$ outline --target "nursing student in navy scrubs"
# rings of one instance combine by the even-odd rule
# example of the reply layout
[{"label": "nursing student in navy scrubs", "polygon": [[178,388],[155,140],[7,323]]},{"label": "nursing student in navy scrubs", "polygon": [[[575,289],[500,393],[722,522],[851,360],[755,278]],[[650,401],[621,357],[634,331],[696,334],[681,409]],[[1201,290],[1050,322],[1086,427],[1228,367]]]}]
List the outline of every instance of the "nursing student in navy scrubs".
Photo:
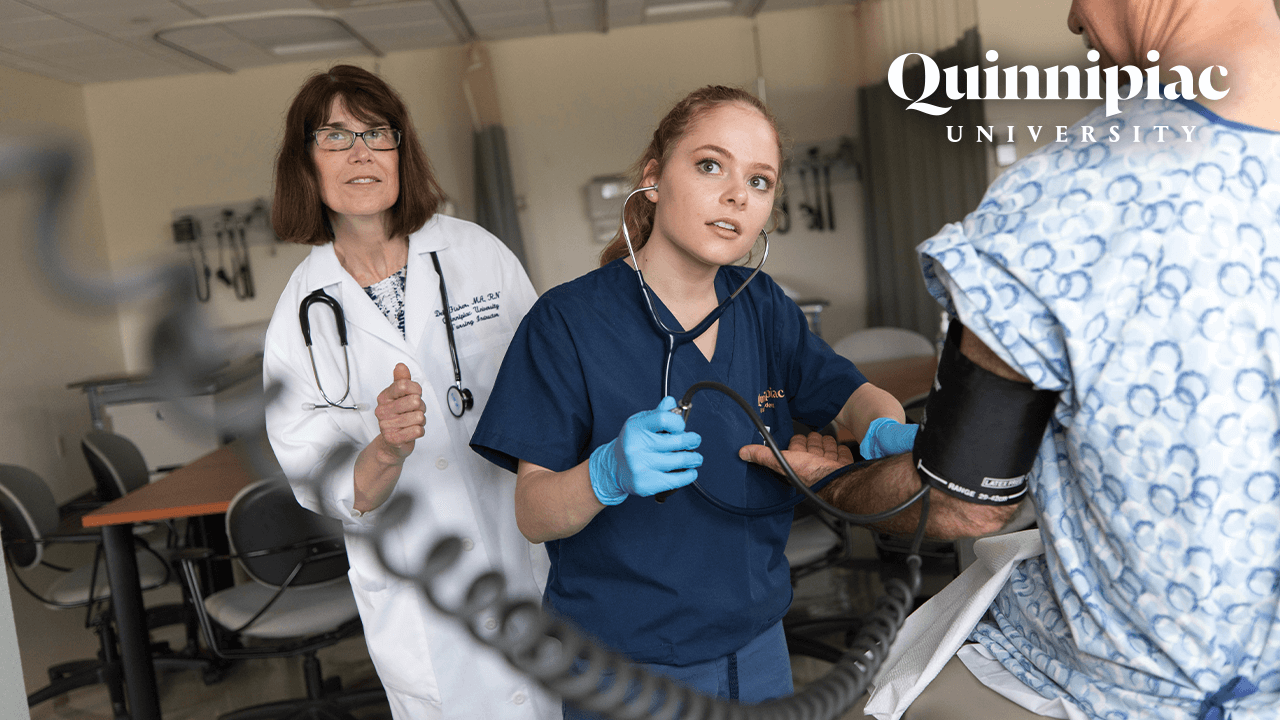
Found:
[{"label": "nursing student in navy scrubs", "polygon": [[[508,351],[471,446],[497,465],[517,471],[516,520],[528,540],[546,543],[552,565],[544,602],[616,651],[708,694],[752,704],[793,692],[781,620],[793,598],[784,550],[792,518],[790,511],[750,518],[719,510],[688,488],[659,503],[651,496],[695,481],[715,497],[741,507],[768,507],[796,493],[766,470],[738,459],[739,448],[763,440],[747,415],[731,399],[714,392],[699,392],[687,428],[672,399],[702,379],[722,382],[750,401],[783,448],[792,434],[792,419],[820,428],[834,420],[854,433],[870,458],[910,450],[915,435],[898,402],[810,332],[803,313],[766,274],[757,275],[703,334],[675,347],[666,384],[667,337],[655,323],[621,233],[603,253],[601,268],[544,294],[525,317]],[[636,167],[637,187],[657,186],[628,200],[624,215],[640,269],[653,294],[652,309],[671,330],[692,329],[745,282],[753,268],[731,265],[749,254],[773,214],[782,161],[780,136],[770,112],[757,98],[740,89],[709,85],[686,96],[663,118]],[[588,717],[567,706],[566,718]]]}]

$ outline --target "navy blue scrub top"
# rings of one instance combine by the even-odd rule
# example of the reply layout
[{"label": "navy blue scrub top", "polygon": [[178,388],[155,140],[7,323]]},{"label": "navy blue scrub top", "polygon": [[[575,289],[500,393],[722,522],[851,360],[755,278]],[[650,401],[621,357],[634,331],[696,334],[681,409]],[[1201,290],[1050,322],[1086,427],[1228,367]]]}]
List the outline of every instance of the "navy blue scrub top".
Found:
[{"label": "navy blue scrub top", "polygon": [[[782,618],[792,599],[788,566],[783,553],[793,518],[790,511],[758,518],[736,516],[713,507],[686,487],[661,504],[636,495],[603,510],[578,534],[546,543],[552,565],[544,602],[610,647],[639,662],[684,665],[729,655]],[[560,472],[586,461],[593,450],[615,438],[628,416],[657,406],[661,399],[666,340],[649,317],[634,270],[620,259],[544,294],[523,320],[509,348],[471,444],[482,456],[514,472],[520,459]],[[828,425],[865,377],[809,330],[803,313],[766,274],[759,274],[720,318],[715,352],[710,362],[691,341],[678,347],[672,362],[670,391],[678,400],[695,381],[712,380],[727,384],[754,406],[783,449],[792,435],[792,417],[813,428]],[[772,506],[796,493],[769,471],[738,459],[739,447],[764,441],[738,404],[714,390],[703,390],[695,396],[686,427],[702,436],[698,483],[726,503],[754,507]],[[716,292],[722,300],[748,276],[750,268],[722,267],[715,278]],[[659,301],[658,311],[669,328],[682,327]]]}]

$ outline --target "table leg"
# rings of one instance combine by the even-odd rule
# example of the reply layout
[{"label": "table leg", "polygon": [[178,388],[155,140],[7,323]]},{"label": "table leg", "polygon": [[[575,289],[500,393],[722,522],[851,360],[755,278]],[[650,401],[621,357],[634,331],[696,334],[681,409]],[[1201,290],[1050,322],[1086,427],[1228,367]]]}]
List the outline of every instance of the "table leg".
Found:
[{"label": "table leg", "polygon": [[131,524],[102,526],[102,532],[115,621],[119,640],[128,707],[132,720],[160,720],[159,700],[154,669],[150,652],[150,637],[146,623]]}]

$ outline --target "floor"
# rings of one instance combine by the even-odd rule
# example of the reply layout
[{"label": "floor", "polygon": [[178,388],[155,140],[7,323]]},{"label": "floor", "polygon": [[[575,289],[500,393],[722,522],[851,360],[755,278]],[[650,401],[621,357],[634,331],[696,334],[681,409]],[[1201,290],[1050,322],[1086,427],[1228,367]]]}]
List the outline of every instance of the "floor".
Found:
[{"label": "floor", "polygon": [[[162,672],[157,678],[164,720],[207,720],[234,709],[265,702],[306,695],[299,658],[244,661],[232,666],[220,681],[207,686],[197,670]],[[28,693],[45,684],[47,666],[70,659],[94,657],[97,651],[97,637],[84,627],[84,610],[50,610],[24,592],[15,581],[11,570],[9,580],[23,668]],[[824,617],[834,615],[857,615],[869,610],[881,589],[874,548],[868,531],[854,528],[851,560],[802,578],[797,584],[791,617]],[[31,710],[31,720],[113,720],[109,700],[103,686],[88,686],[41,704]],[[319,656],[326,675],[340,675],[346,688],[377,681],[362,638],[357,637],[323,650]],[[797,692],[832,668],[829,663],[793,654],[792,666]],[[51,550],[49,559],[58,564],[73,565],[90,561],[86,548],[61,545]],[[147,592],[147,605],[177,601],[181,596],[175,585]],[[57,573],[39,567],[22,575],[35,588],[45,587]],[[153,633],[153,640],[166,640],[176,647],[182,646],[185,637],[179,628],[164,628]],[[945,573],[927,579],[926,588],[930,592],[946,582]],[[843,632],[827,637],[833,643],[841,643]],[[862,716],[848,713],[844,719]]]},{"label": "floor", "polygon": [[[230,711],[256,704],[306,696],[300,658],[278,658],[237,662],[229,667],[219,681],[207,686],[198,670],[181,670],[158,673],[157,680],[164,720],[209,720]],[[27,693],[47,684],[46,667],[70,660],[95,657],[98,651],[97,636],[85,627],[84,609],[51,610],[27,594],[16,582],[10,567],[9,583]],[[84,687],[31,708],[31,720],[113,720],[109,697],[103,685]],[[377,681],[363,638],[355,636],[317,653],[325,676],[341,676],[343,687],[366,686]],[[92,561],[91,550],[83,546],[59,545],[51,548],[46,558],[57,565],[74,566]],[[173,584],[144,593],[144,603],[148,606],[181,601],[181,592]],[[185,634],[179,625],[153,631],[152,642],[167,641],[174,649],[184,646]],[[46,587],[58,574],[55,570],[37,568],[22,573],[22,578],[34,589]]]}]

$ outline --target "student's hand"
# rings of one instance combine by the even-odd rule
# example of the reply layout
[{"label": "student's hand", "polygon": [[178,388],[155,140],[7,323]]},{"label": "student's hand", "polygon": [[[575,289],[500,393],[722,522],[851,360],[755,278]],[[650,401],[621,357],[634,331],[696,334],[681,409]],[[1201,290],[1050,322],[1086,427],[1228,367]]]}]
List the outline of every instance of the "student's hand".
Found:
[{"label": "student's hand", "polygon": [[684,417],[670,411],[677,405],[673,397],[665,397],[655,410],[643,411],[629,417],[617,438],[599,447],[591,454],[588,467],[592,488],[600,502],[609,505],[619,504],[629,495],[649,496],[691,484],[697,477],[696,468],[702,464],[702,455],[692,451],[700,445],[701,437],[695,433],[685,431]]},{"label": "student's hand", "polygon": [[378,419],[383,453],[381,459],[387,464],[401,464],[414,449],[416,439],[425,436],[425,405],[422,399],[421,385],[411,379],[410,371],[404,363],[398,363],[393,370],[393,382],[378,395],[374,415]]},{"label": "student's hand", "polygon": [[891,418],[881,417],[871,422],[859,448],[864,459],[873,460],[912,451],[915,439],[920,426],[913,424],[902,424]]},{"label": "student's hand", "polygon": [[[834,437],[811,431],[807,436],[798,433],[792,436],[788,449],[783,451],[783,456],[801,481],[810,486],[837,469],[855,462],[852,452],[847,446],[839,444]],[[743,446],[738,453],[742,460],[764,466],[779,474],[783,473],[781,466],[770,449],[761,443]]]}]

